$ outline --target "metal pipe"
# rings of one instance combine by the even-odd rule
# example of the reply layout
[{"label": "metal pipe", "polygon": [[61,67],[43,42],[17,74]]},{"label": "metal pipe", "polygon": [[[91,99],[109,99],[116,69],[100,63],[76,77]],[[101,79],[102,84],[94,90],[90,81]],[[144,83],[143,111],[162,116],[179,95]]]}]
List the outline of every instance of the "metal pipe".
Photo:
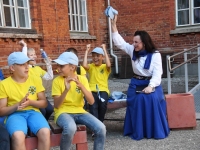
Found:
[{"label": "metal pipe", "polygon": [[[185,92],[188,92],[188,64],[186,63],[185,66],[185,70],[184,68],[185,72]],[[188,52],[184,53],[184,61],[186,62],[187,61],[187,53]],[[184,51],[187,51],[187,49],[184,49]]]},{"label": "metal pipe", "polygon": [[[111,21],[109,17],[108,18],[109,32],[109,36],[110,48],[110,52],[111,56],[115,58],[115,72],[117,76],[119,74],[118,69],[118,57],[113,53],[113,49],[112,36],[111,25]],[[110,0],[108,0],[108,6],[110,6]]]},{"label": "metal pipe", "polygon": [[[200,57],[198,57],[198,80],[200,84]],[[196,45],[198,46],[198,55],[200,55],[200,44]]]},{"label": "metal pipe", "polygon": [[[170,65],[169,70],[170,72],[174,70],[187,63],[200,56],[200,55],[197,55],[192,58],[187,60],[187,61],[180,64],[175,67],[171,68],[171,67]],[[169,61],[170,63],[170,58],[168,58],[168,64],[167,62],[168,66],[170,64]]]},{"label": "metal pipe", "polygon": [[[169,64],[167,62],[167,77],[168,81],[167,79],[168,83],[168,94],[171,94],[171,75],[169,69]],[[170,56],[168,54],[166,57],[166,60],[168,60]]]}]

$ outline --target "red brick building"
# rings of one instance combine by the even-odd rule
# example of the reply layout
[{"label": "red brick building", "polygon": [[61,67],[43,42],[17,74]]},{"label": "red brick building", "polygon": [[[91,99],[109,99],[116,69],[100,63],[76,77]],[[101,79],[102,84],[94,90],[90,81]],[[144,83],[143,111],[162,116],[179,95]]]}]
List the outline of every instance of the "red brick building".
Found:
[{"label": "red brick building", "polygon": [[80,54],[80,58],[83,55],[87,44],[91,43],[92,47],[99,46],[103,43],[108,43],[107,19],[103,13],[103,11],[105,8],[105,1],[97,0],[99,1],[89,0],[47,0],[49,1],[41,0],[1,0],[0,3],[1,10],[0,25],[0,47],[1,51],[0,62],[0,66],[6,65],[7,56],[14,51],[20,51],[21,49],[20,45],[17,43],[22,39],[26,41],[29,47],[34,47],[39,57],[40,55],[39,49],[43,48],[51,58],[53,58],[58,55],[69,47],[73,47],[77,48]]},{"label": "red brick building", "polygon": [[[20,51],[19,40],[23,39],[28,43],[28,47],[34,47],[39,57],[39,49],[43,48],[52,59],[57,56],[62,52],[69,47],[74,47],[78,50],[80,59],[82,58],[87,44],[91,43],[92,47],[99,46],[105,42],[109,48],[108,21],[104,14],[104,11],[109,3],[119,12],[117,25],[120,33],[126,40],[128,42],[132,43],[133,33],[137,30],[145,30],[150,34],[159,50],[162,52],[177,51],[196,46],[199,41],[200,43],[200,2],[197,0],[145,0],[96,0],[34,0],[0,0],[0,47],[1,51],[0,62],[1,67],[6,65],[7,56],[13,51]],[[121,54],[118,50],[114,49],[114,54],[115,52],[120,59]]]}]

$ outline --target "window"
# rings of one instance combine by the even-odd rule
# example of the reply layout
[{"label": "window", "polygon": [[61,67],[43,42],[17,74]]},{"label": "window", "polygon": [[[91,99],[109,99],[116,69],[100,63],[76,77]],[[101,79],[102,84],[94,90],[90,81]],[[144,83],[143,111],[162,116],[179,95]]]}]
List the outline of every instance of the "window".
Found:
[{"label": "window", "polygon": [[29,29],[30,27],[30,19],[29,4],[29,0],[1,0],[0,3],[0,27],[13,28],[22,28]]},{"label": "window", "polygon": [[81,32],[86,32],[88,31],[87,18],[86,4],[86,0],[68,0],[68,6],[69,14],[68,12],[69,20],[70,31]]},{"label": "window", "polygon": [[181,26],[196,25],[200,24],[200,0],[176,0],[176,26]]}]

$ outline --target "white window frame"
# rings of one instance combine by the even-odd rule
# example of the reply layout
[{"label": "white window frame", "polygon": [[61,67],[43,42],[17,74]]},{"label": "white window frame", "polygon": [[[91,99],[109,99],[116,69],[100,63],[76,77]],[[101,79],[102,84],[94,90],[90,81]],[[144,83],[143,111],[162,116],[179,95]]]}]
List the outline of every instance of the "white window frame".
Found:
[{"label": "white window frame", "polygon": [[[88,25],[87,10],[86,0],[68,0],[69,10],[68,15],[70,22],[69,20],[70,31],[75,32],[88,32]],[[82,5],[79,5],[83,2],[85,3],[82,9],[85,9],[85,14],[83,15],[80,14],[80,6]],[[82,26],[85,26],[85,30],[81,30],[81,24],[85,24]],[[85,22],[81,20],[81,17],[85,17]],[[74,12],[73,14],[72,12],[72,6],[75,8],[73,8]],[[73,19],[73,17],[77,17],[77,19]],[[76,11],[77,9],[77,13]]]},{"label": "white window frame", "polygon": [[[200,23],[194,23],[194,9],[199,8],[200,8],[200,7],[194,7],[194,1],[196,0],[188,0],[189,2],[189,8],[184,9],[180,9],[178,10],[178,0],[176,0],[176,7],[175,5],[176,9],[175,8],[176,12],[176,26],[179,27],[189,26],[200,25]],[[187,24],[179,25],[178,22],[178,11],[181,11],[182,10],[189,10],[189,23]]]},{"label": "white window frame", "polygon": [[[27,3],[27,7],[21,7],[17,5],[17,0],[13,0],[13,6],[10,4],[12,0],[9,0],[9,5],[3,4],[3,0],[0,0],[0,18],[1,16],[0,20],[1,22],[0,27],[7,28],[14,28],[27,29],[31,29],[31,24],[30,13],[29,0],[25,0]],[[19,15],[19,11],[18,10],[21,9],[26,9],[27,11],[27,19],[25,16],[24,20],[25,18],[25,23],[26,27],[20,27]],[[6,24],[5,17],[4,7],[10,7],[11,22],[11,26],[7,26]],[[11,7],[12,8],[14,8],[14,11],[12,12],[13,9],[11,11]],[[15,19],[14,17],[15,15]]]}]

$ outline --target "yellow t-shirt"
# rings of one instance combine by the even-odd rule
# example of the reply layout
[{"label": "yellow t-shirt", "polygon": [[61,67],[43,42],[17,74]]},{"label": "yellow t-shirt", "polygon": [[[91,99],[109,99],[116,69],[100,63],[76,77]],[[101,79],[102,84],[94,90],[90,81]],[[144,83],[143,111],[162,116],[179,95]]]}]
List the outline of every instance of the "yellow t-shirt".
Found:
[{"label": "yellow t-shirt", "polygon": [[[59,115],[63,113],[88,113],[83,109],[84,103],[84,96],[81,90],[77,87],[75,82],[73,81],[71,81],[70,84],[70,89],[67,94],[63,102],[59,108],[58,109],[54,108],[55,115],[54,118],[55,122],[56,122]],[[60,96],[63,92],[65,90],[65,86],[64,79],[62,76],[58,76],[53,80],[52,87],[52,96]],[[89,85],[86,77],[79,75],[78,76],[79,81],[83,84],[88,91],[90,91]]]},{"label": "yellow t-shirt", "polygon": [[35,67],[30,67],[29,70],[29,75],[34,75],[42,78],[46,73],[46,71],[42,69],[42,68],[38,66],[33,66]]},{"label": "yellow t-shirt", "polygon": [[[21,101],[25,96],[29,91],[29,96],[27,97],[31,100],[33,100],[37,101],[38,97],[37,98],[37,93],[41,92],[45,90],[42,84],[42,82],[41,78],[36,77],[32,76],[29,76],[27,80],[23,83],[18,83],[14,81],[11,77],[9,77],[4,80],[0,82],[0,99],[7,98],[7,106],[11,106]],[[23,109],[24,110],[34,110],[39,112],[39,109],[32,106],[29,106]]]},{"label": "yellow t-shirt", "polygon": [[[86,73],[85,69],[81,66],[80,67],[80,75],[85,76],[86,74]],[[77,74],[77,71],[74,73]]]},{"label": "yellow t-shirt", "polygon": [[96,85],[97,83],[99,90],[100,91],[106,91],[109,95],[108,82],[108,78],[111,72],[107,70],[106,64],[102,64],[101,66],[95,66],[95,64],[93,63],[91,64],[89,64],[89,70],[87,71],[89,74],[89,84],[91,91],[97,92]]}]

